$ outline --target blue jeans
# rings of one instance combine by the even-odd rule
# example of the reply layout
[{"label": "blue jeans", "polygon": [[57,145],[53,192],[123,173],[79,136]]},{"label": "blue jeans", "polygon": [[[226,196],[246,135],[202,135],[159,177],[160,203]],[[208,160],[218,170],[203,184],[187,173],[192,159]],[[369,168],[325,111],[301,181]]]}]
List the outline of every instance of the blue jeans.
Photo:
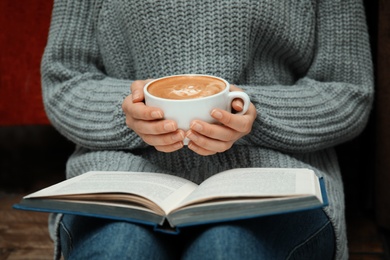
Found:
[{"label": "blue jeans", "polygon": [[152,227],[135,224],[81,216],[65,215],[60,224],[60,236],[62,251],[65,259],[197,259],[332,259],[335,252],[335,241],[333,228],[328,218],[320,208],[319,210],[306,211],[223,223],[182,228],[180,235],[172,235],[153,231]]}]

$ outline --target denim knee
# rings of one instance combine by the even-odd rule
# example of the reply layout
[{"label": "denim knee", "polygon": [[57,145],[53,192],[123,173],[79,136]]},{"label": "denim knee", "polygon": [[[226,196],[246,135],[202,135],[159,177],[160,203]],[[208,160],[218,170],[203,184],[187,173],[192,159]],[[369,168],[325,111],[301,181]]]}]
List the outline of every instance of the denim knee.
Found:
[{"label": "denim knee", "polygon": [[194,238],[189,243],[184,252],[185,259],[290,259],[332,259],[335,249],[335,243],[333,228],[325,213],[320,209],[317,210],[278,215],[258,218],[216,225],[207,227]]},{"label": "denim knee", "polygon": [[261,249],[255,235],[250,230],[234,224],[227,224],[225,225],[219,225],[208,228],[197,237],[188,247],[184,252],[183,259],[258,259],[261,253]]},{"label": "denim knee", "polygon": [[311,255],[313,259],[322,260],[326,260],[333,259],[334,257],[336,246],[335,247],[334,231],[331,223],[329,222],[305,241],[300,244],[293,249],[287,259],[295,260],[305,259],[306,255]]},{"label": "denim knee", "polygon": [[174,250],[169,250],[168,241],[155,233],[150,227],[125,222],[111,221],[100,219],[85,217],[65,215],[60,224],[60,235],[62,251],[65,259],[173,259],[170,253]]}]

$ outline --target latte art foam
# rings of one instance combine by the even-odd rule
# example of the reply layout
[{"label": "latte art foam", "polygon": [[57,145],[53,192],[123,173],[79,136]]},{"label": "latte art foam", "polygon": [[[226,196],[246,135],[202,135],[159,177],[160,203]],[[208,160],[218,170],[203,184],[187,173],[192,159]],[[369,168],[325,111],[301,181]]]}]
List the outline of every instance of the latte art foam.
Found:
[{"label": "latte art foam", "polygon": [[198,87],[194,86],[185,86],[187,85],[182,86],[178,85],[174,85],[173,87],[172,85],[172,89],[167,89],[168,92],[169,90],[171,94],[174,95],[183,97],[186,96],[198,95],[202,90]]},{"label": "latte art foam", "polygon": [[165,90],[166,92],[165,96],[171,98],[175,99],[175,97],[179,99],[184,98],[194,98],[210,96],[220,92],[222,88],[218,85],[213,84],[209,84],[205,86],[195,86],[189,85],[191,86],[183,85],[174,85],[170,88],[167,87]]},{"label": "latte art foam", "polygon": [[176,77],[167,78],[163,79],[151,84],[148,88],[148,92],[153,95],[162,98],[179,100],[200,98],[209,96],[214,95],[220,92],[226,88],[225,84],[223,81],[213,78],[205,76],[180,76]]}]

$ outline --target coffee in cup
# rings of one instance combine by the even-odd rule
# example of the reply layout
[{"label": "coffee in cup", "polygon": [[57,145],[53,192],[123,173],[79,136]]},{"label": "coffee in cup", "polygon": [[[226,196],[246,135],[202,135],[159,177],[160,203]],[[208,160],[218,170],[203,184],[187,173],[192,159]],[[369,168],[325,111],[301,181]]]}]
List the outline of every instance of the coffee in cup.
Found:
[{"label": "coffee in cup", "polygon": [[181,100],[190,99],[201,98],[213,95],[218,93],[224,90],[226,86],[226,82],[220,79],[214,77],[206,76],[198,75],[200,76],[183,75],[181,76],[169,77],[154,82],[148,86],[148,91],[151,95],[162,98],[167,99]]},{"label": "coffee in cup", "polygon": [[210,123],[214,123],[217,121],[209,115],[214,108],[219,108],[231,112],[231,104],[234,99],[240,99],[244,102],[243,110],[237,114],[245,114],[250,104],[249,96],[245,93],[240,91],[230,91],[230,84],[225,80],[216,76],[193,74],[187,75],[177,75],[169,76],[153,80],[147,83],[144,88],[145,102],[147,106],[157,107],[163,110],[165,119],[171,119],[177,122],[178,128],[186,131],[189,129],[191,121],[197,119]]}]

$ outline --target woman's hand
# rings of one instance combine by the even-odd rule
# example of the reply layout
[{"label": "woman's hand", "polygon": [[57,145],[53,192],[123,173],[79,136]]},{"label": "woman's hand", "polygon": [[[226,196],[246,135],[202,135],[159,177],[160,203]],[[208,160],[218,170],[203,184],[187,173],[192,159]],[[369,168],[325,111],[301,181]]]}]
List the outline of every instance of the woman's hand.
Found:
[{"label": "woman's hand", "polygon": [[[188,148],[201,155],[210,155],[225,151],[231,148],[232,146],[237,140],[250,133],[252,128],[253,123],[257,116],[257,112],[253,104],[251,103],[246,113],[242,115],[234,114],[221,109],[212,109],[211,116],[222,124],[210,124],[199,120],[195,120],[191,123],[190,130],[186,132],[186,136],[190,141]],[[242,110],[243,105],[241,100],[234,100],[232,104],[233,109],[239,112]],[[231,90],[240,91],[240,89],[232,85]]]},{"label": "woman's hand", "polygon": [[144,97],[143,88],[149,80],[137,80],[132,83],[131,88],[131,94],[126,97],[122,105],[122,108],[126,116],[126,125],[136,133],[148,144],[155,147],[158,151],[165,152],[172,152],[181,149],[183,146],[183,141],[185,137],[185,134],[183,130],[179,130],[175,121],[163,119],[164,115],[162,110],[158,108],[146,106],[143,101]]}]

